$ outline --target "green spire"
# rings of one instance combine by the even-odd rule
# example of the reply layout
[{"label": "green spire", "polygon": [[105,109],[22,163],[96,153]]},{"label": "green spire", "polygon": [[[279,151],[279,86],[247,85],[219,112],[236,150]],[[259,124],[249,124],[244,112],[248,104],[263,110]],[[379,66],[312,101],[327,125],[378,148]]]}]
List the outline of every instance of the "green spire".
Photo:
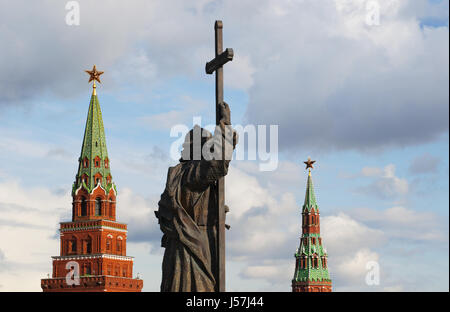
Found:
[{"label": "green spire", "polygon": [[305,199],[303,207],[303,211],[305,211],[305,209],[309,212],[314,207],[316,212],[317,210],[318,212],[318,204],[317,206],[314,190],[311,174],[311,171],[309,171],[307,182],[306,192]]},{"label": "green spire", "polygon": [[75,182],[73,186],[73,192],[75,192],[78,188],[83,187],[90,193],[97,185],[97,180],[101,180],[101,187],[108,193],[111,187],[115,187],[110,173],[109,160],[106,146],[106,142],[101,110],[99,102],[96,93],[96,87],[94,81],[93,90],[90,102],[85,129],[84,137],[79,162],[79,166]]}]

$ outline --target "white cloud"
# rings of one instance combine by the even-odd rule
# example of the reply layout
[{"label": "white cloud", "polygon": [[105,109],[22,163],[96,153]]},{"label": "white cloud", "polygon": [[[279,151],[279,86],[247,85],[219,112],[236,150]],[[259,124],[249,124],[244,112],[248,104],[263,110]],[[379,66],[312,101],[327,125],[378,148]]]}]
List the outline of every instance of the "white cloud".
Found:
[{"label": "white cloud", "polygon": [[448,241],[448,238],[445,232],[445,225],[436,213],[427,210],[421,211],[417,211],[401,206],[395,206],[384,210],[377,210],[366,208],[360,208],[351,210],[351,214],[355,219],[378,229],[391,239],[408,240],[412,242],[438,243]]},{"label": "white cloud", "polygon": [[396,198],[397,197],[408,194],[409,188],[408,180],[400,178],[395,175],[395,165],[389,164],[382,169],[378,168],[374,168],[366,167],[362,169],[362,174],[365,176],[372,177],[376,178],[369,185],[358,188],[359,191],[364,193],[378,197],[384,199]]},{"label": "white cloud", "polygon": [[[81,24],[77,27],[64,25],[64,10],[48,1],[33,2],[19,1],[0,10],[0,19],[6,26],[0,33],[1,42],[9,42],[0,53],[3,81],[0,102],[10,104],[36,97],[48,92],[66,97],[76,95],[85,85],[81,70],[90,66],[101,55],[99,66],[112,74],[104,77],[106,91],[125,86],[124,79],[135,85],[146,86],[146,92],[177,76],[200,81],[211,81],[204,72],[205,63],[213,57],[213,33],[212,22],[218,15],[224,18],[224,45],[235,49],[235,60],[226,66],[225,81],[228,86],[249,92],[247,120],[255,124],[279,124],[281,133],[280,150],[304,146],[321,149],[368,149],[415,144],[432,140],[448,129],[448,27],[422,27],[421,21],[428,17],[448,19],[448,4],[414,0],[380,0],[381,26],[370,27],[365,24],[365,0],[313,1],[260,1],[256,11],[252,1],[199,1],[195,2],[175,1],[130,2],[111,5],[106,1],[81,1]],[[81,75],[66,75],[69,71]],[[305,137],[297,133],[311,133]]]},{"label": "white cloud", "polygon": [[[338,262],[334,263],[331,268],[332,272],[337,278],[341,282],[339,286],[346,286],[351,285],[355,287],[356,290],[359,287],[365,286],[365,278],[368,272],[367,264],[371,262],[379,262],[379,254],[367,248],[363,248],[354,253],[350,253],[341,257]],[[332,260],[330,257],[330,264]]]},{"label": "white cloud", "polygon": [[[179,103],[176,103],[176,109],[172,109],[172,110],[147,116],[140,117],[139,121],[153,129],[160,130],[170,130],[173,126],[181,124],[185,125],[189,128],[193,127],[194,117],[201,116],[203,111],[208,107],[208,103],[202,100],[196,99],[186,95],[179,98]],[[206,125],[203,124],[199,126],[205,127]]]},{"label": "white cloud", "polygon": [[2,290],[15,291],[40,291],[40,278],[46,277],[46,273],[51,272],[51,260],[50,256],[58,254],[59,242],[55,236],[57,232],[59,217],[66,210],[70,210],[70,198],[68,193],[60,195],[53,193],[44,187],[24,188],[15,181],[0,182],[0,245],[4,255],[4,261],[7,265],[6,270],[0,270],[0,278],[3,286]]},{"label": "white cloud", "polygon": [[[422,12],[408,10],[417,1],[379,1],[381,8],[381,26],[368,27],[365,22],[365,1],[327,1],[316,4],[311,1],[305,1],[293,4],[288,14],[275,24],[260,10],[261,24],[252,25],[250,32],[264,31],[271,44],[258,50],[259,56],[252,59],[255,67],[254,84],[250,91],[250,101],[247,113],[250,123],[280,124],[280,149],[287,150],[303,147],[326,150],[335,149],[353,149],[360,150],[377,149],[389,146],[401,146],[430,141],[448,129],[448,65],[448,47],[448,27],[421,27],[418,17]],[[258,46],[258,38],[247,44]],[[297,133],[310,133],[307,137]],[[269,59],[279,60],[269,63]]]},{"label": "white cloud", "polygon": [[150,244],[150,251],[159,246],[160,242],[161,234],[157,220],[153,212],[158,209],[157,202],[160,198],[147,198],[135,193],[132,189],[125,187],[120,190],[117,199],[117,217],[119,221],[128,224],[128,239],[133,242],[146,242]]},{"label": "white cloud", "polygon": [[277,288],[272,288],[272,291],[276,291],[276,289],[282,288],[288,290],[290,285],[289,281],[291,281],[294,274],[295,262],[294,258],[288,261],[284,260],[272,261],[266,261],[267,263],[262,263],[259,265],[250,265],[246,266],[244,270],[242,270],[240,274],[243,278],[250,279],[262,280],[268,282],[272,286],[276,286]]},{"label": "white cloud", "polygon": [[321,223],[322,235],[324,239],[324,243],[327,248],[330,255],[337,255],[351,253],[358,251],[363,248],[371,248],[379,246],[387,239],[383,231],[371,228],[357,221],[351,217],[343,213],[339,213],[338,215],[327,216],[321,218]]}]

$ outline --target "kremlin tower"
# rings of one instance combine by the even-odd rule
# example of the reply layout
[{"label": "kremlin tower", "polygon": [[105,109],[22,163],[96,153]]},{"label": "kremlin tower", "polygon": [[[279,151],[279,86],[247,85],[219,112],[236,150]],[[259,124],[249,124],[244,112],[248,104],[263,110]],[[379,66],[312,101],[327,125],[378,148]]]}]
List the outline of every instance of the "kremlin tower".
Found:
[{"label": "kremlin tower", "polygon": [[133,277],[133,257],[126,256],[127,224],[116,222],[116,201],[117,191],[111,175],[110,162],[107,152],[104,128],[100,106],[97,96],[95,81],[101,82],[99,76],[104,73],[97,71],[94,64],[93,71],[86,71],[90,76],[89,82],[94,81],[92,94],[90,102],[77,174],[72,189],[72,222],[60,222],[60,256],[53,256],[53,277],[41,280],[41,286],[44,292],[141,292],[143,285],[143,280]]},{"label": "kremlin tower", "polygon": [[308,161],[304,162],[309,170],[304,204],[302,208],[302,235],[300,239],[300,245],[295,255],[296,261],[294,277],[292,281],[292,292],[332,292],[332,285],[328,270],[327,253],[320,236],[320,215],[314,192],[311,174],[311,170],[314,162],[308,157]]}]

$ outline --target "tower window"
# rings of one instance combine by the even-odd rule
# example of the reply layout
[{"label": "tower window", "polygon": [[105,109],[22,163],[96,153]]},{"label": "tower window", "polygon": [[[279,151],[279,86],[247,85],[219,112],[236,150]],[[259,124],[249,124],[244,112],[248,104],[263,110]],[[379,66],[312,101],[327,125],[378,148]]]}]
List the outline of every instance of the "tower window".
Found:
[{"label": "tower window", "polygon": [[[101,216],[101,198],[97,197],[95,203],[95,215],[97,216]],[[98,181],[97,182],[98,184]]]},{"label": "tower window", "polygon": [[72,252],[76,252],[77,250],[77,248],[76,239],[74,238],[70,240],[69,243],[69,251]]},{"label": "tower window", "polygon": [[81,200],[81,216],[86,216],[87,214],[87,206],[86,199],[83,197]]},{"label": "tower window", "polygon": [[96,167],[100,167],[100,160],[101,160],[99,156],[96,156],[94,159],[94,166]]},{"label": "tower window", "polygon": [[89,238],[83,241],[83,253],[88,254],[90,254],[92,251],[92,242],[91,238]]},{"label": "tower window", "polygon": [[106,250],[109,251],[111,250],[111,239],[108,238],[106,242]]}]

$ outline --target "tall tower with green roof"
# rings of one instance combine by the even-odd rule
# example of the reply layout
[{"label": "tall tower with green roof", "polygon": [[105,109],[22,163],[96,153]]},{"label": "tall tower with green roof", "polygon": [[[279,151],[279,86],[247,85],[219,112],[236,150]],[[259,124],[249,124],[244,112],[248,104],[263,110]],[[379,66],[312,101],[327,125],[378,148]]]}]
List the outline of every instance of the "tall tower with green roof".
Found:
[{"label": "tall tower with green roof", "polygon": [[294,276],[292,282],[292,292],[332,292],[332,284],[329,273],[327,259],[328,256],[320,235],[320,217],[319,208],[316,201],[311,174],[311,170],[315,161],[308,158],[308,161],[304,162],[309,170],[307,181],[305,200],[302,209],[302,234],[300,240],[300,245],[295,254],[296,262]]},{"label": "tall tower with green roof", "polygon": [[133,268],[134,258],[126,254],[127,232],[127,225],[116,221],[116,188],[112,180],[106,145],[105,134],[100,106],[97,96],[95,81],[100,82],[99,76],[104,72],[97,71],[95,65],[92,71],[87,71],[90,75],[90,81],[94,81],[92,95],[90,101],[78,169],[72,189],[72,222],[60,222],[60,256],[52,256],[53,262],[53,268],[52,277],[41,279],[41,287],[44,292],[141,292],[143,285],[143,280],[133,277]]},{"label": "tall tower with green roof", "polygon": [[[93,71],[85,71],[91,75],[90,81],[94,81],[92,95],[90,101],[79,162],[78,170],[72,187],[73,205],[73,221],[92,219],[109,219],[115,222],[115,200],[117,193],[116,187],[112,179],[109,160],[107,151],[104,127],[101,110],[96,91],[96,87],[95,80],[100,81],[99,76],[104,73],[97,71],[94,65]],[[100,198],[102,202],[97,204]]]}]

